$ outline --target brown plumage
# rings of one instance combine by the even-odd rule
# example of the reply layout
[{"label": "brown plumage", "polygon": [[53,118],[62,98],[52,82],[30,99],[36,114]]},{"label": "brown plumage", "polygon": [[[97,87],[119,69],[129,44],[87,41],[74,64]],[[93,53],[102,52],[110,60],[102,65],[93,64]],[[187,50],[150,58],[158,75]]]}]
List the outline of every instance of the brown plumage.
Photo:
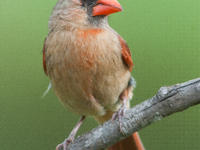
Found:
[{"label": "brown plumage", "polygon": [[[49,21],[49,27],[50,31],[44,43],[43,52],[43,65],[45,74],[49,76],[54,91],[60,101],[68,110],[81,116],[93,116],[100,124],[110,119],[119,110],[123,110],[117,116],[123,115],[124,109],[129,107],[129,101],[132,97],[132,91],[135,85],[130,72],[132,70],[133,64],[130,51],[127,44],[120,36],[120,35],[109,26],[107,20],[107,15],[123,10],[117,1],[113,0],[59,0],[54,8]],[[58,145],[57,149],[63,146],[65,150],[68,142],[72,141],[80,125],[85,117],[82,117],[70,136],[64,143]]]}]

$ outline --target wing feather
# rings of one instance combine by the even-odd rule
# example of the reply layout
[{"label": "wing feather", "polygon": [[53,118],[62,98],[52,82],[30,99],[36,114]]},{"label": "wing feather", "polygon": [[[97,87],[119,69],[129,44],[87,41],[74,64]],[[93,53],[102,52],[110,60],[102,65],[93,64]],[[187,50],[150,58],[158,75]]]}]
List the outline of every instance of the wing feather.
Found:
[{"label": "wing feather", "polygon": [[127,44],[122,37],[118,35],[118,37],[122,50],[122,58],[124,62],[128,67],[131,73],[132,70],[132,66],[133,68],[134,66],[131,56],[131,53],[129,48]]},{"label": "wing feather", "polygon": [[46,67],[46,63],[45,50],[45,43],[47,38],[45,38],[42,52],[43,52],[43,68],[46,75],[48,76]]}]

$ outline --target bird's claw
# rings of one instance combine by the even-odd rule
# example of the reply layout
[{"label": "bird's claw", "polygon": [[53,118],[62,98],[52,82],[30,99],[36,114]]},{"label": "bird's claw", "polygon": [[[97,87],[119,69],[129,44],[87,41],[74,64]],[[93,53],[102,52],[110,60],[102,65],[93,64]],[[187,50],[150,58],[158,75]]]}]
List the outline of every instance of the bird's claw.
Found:
[{"label": "bird's claw", "polygon": [[118,117],[118,118],[119,125],[120,131],[123,135],[124,133],[122,129],[123,124],[122,121],[122,117],[125,117],[127,119],[131,119],[125,115],[125,111],[126,109],[125,105],[122,105],[120,109],[115,113],[114,113],[112,117],[112,121],[113,123],[114,119]]},{"label": "bird's claw", "polygon": [[73,138],[66,138],[68,139],[64,139],[66,140],[62,143],[58,145],[57,144],[56,150],[58,150],[63,147],[63,150],[67,150],[67,145],[71,142],[73,142]]},{"label": "bird's claw", "polygon": [[57,146],[56,149],[57,150],[58,150],[63,147],[63,150],[67,150],[67,147],[70,142],[75,143],[73,141],[76,134],[80,126],[85,118],[85,116],[82,116],[80,120],[79,120],[77,124],[72,131],[67,139],[65,139],[65,141]]}]

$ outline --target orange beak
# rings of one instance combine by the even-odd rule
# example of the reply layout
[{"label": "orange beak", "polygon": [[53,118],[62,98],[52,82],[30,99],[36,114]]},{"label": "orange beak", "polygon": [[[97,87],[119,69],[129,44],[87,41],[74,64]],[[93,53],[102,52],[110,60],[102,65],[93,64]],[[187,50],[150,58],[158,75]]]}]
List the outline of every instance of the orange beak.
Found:
[{"label": "orange beak", "polygon": [[103,15],[107,16],[113,13],[119,12],[123,10],[121,6],[117,1],[118,0],[98,0],[97,3],[97,4],[93,9],[93,16],[96,16]]}]

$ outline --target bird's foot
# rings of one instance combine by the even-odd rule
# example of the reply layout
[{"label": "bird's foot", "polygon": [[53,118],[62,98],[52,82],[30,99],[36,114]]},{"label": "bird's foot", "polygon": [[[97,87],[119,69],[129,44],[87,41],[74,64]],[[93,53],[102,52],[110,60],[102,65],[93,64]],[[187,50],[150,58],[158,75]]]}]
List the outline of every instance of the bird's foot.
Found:
[{"label": "bird's foot", "polygon": [[125,115],[126,108],[125,103],[123,103],[119,110],[115,113],[114,113],[112,117],[112,121],[113,123],[114,119],[118,117],[118,118],[119,125],[120,131],[123,135],[124,133],[122,129],[123,124],[122,119],[122,117],[125,117],[127,119],[131,119]]},{"label": "bird's foot", "polygon": [[67,137],[69,138],[65,139],[66,140],[62,143],[58,145],[57,144],[56,150],[58,150],[63,147],[63,150],[67,150],[67,145],[71,142],[73,142],[74,138],[72,137]]},{"label": "bird's foot", "polygon": [[63,147],[63,150],[67,150],[67,147],[70,142],[74,142],[73,141],[78,130],[80,126],[85,118],[85,116],[82,116],[80,120],[79,120],[77,124],[72,131],[67,139],[64,139],[66,140],[62,143],[58,145],[57,144],[56,150],[58,150]]}]

